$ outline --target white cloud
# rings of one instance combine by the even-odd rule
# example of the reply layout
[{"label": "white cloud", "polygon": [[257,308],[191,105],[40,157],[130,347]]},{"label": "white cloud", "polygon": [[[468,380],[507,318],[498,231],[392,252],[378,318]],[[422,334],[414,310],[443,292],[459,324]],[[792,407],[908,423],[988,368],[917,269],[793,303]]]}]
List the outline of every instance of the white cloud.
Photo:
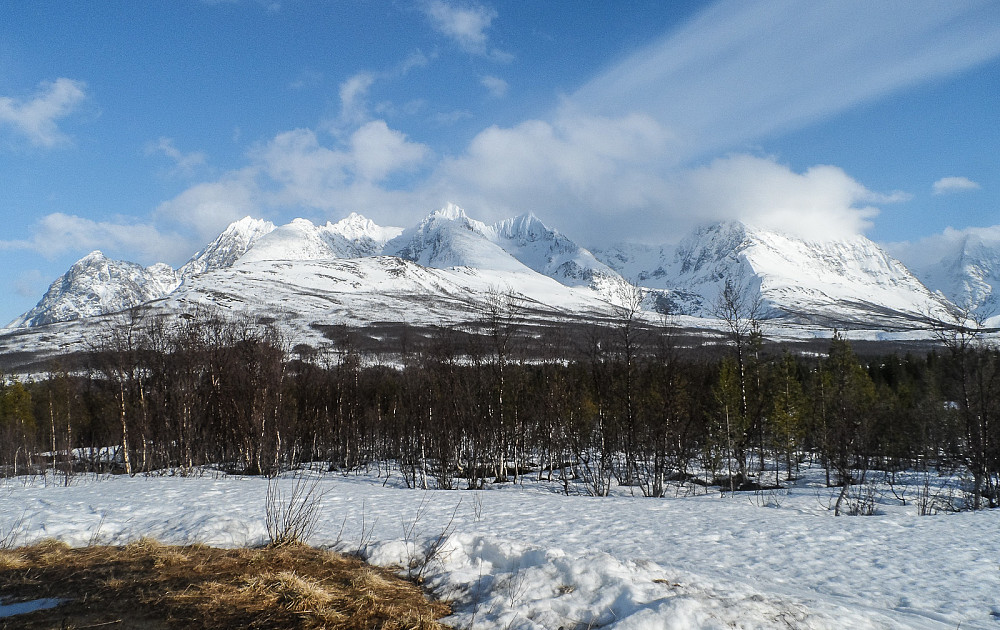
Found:
[{"label": "white cloud", "polygon": [[0,97],[0,122],[6,123],[14,128],[36,146],[50,147],[68,141],[68,137],[58,129],[57,121],[69,115],[86,98],[84,82],[63,78],[59,78],[52,82],[42,82],[36,94],[26,100],[19,100],[9,97]]},{"label": "white cloud", "polygon": [[839,168],[832,166],[814,166],[799,174],[772,159],[746,155],[736,155],[714,161],[707,166],[680,173],[675,182],[673,205],[702,219],[723,220],[740,220],[766,228],[780,230],[815,240],[835,239],[862,233],[871,226],[871,220],[879,211],[870,203],[886,203],[901,199],[896,195],[881,195],[870,191]]},{"label": "white cloud", "polygon": [[429,0],[423,4],[423,10],[435,30],[456,42],[464,50],[473,54],[488,55],[499,61],[509,60],[510,55],[502,51],[488,49],[488,37],[486,32],[497,15],[496,9],[472,2],[465,3],[449,2],[442,0]]},{"label": "white cloud", "polygon": [[431,59],[419,49],[413,52],[405,59],[403,63],[398,66],[392,74],[398,75],[400,76],[405,75],[415,68],[427,67]]},{"label": "white cloud", "polygon": [[254,155],[255,163],[272,185],[264,184],[268,191],[267,204],[283,206],[302,206],[314,208],[325,208],[331,201],[331,193],[344,188],[348,182],[348,169],[351,163],[351,157],[343,152],[330,149],[321,145],[315,133],[308,129],[298,129],[280,134]]},{"label": "white cloud", "polygon": [[503,79],[493,76],[483,76],[480,82],[490,93],[493,97],[498,98],[505,96],[508,90],[508,83]]},{"label": "white cloud", "polygon": [[928,262],[936,262],[946,255],[953,253],[962,247],[965,243],[970,238],[988,243],[994,246],[1000,246],[1000,225],[985,227],[969,227],[961,229],[946,227],[941,233],[932,235],[910,242],[900,242],[886,244],[887,249],[904,261],[917,260]]},{"label": "white cloud", "polygon": [[126,222],[100,221],[63,213],[52,213],[41,218],[34,227],[30,239],[17,241],[0,241],[0,249],[18,249],[36,251],[49,259],[68,252],[84,253],[96,249],[100,249],[112,255],[126,255],[133,259],[137,258],[150,262],[161,260],[176,260],[179,253],[189,250],[190,243],[176,234],[165,234],[151,224]]},{"label": "white cloud", "polygon": [[359,122],[367,117],[365,101],[369,90],[375,80],[373,73],[361,72],[349,78],[340,85],[339,92],[341,103],[341,122],[346,123],[355,123]]},{"label": "white cloud", "polygon": [[355,175],[372,182],[379,182],[391,173],[412,168],[421,164],[429,153],[429,149],[425,145],[407,141],[405,134],[390,129],[384,121],[380,120],[365,124],[353,134],[350,143]]},{"label": "white cloud", "polygon": [[789,130],[912,85],[952,74],[1000,56],[1000,3],[945,2],[918,0],[907,2],[871,2],[860,0],[803,3],[796,0],[766,0],[762,2],[723,0],[710,5],[687,24],[602,72],[568,99],[581,110],[596,114],[643,112],[676,130],[683,141],[677,159],[690,159],[721,149],[732,149],[771,133]]},{"label": "white cloud", "polygon": [[655,164],[664,154],[670,139],[665,130],[649,117],[634,115],[621,118],[561,117],[554,123],[537,120],[526,121],[512,128],[491,127],[478,134],[471,142],[464,155],[443,160],[430,185],[445,198],[462,199],[469,197],[499,213],[528,208],[549,211],[569,211],[573,208],[599,209],[604,213],[646,206],[658,187],[656,179],[646,168],[634,168],[640,164]]},{"label": "white cloud", "polygon": [[980,189],[979,184],[965,177],[943,177],[932,184],[932,191],[934,195],[938,195]]},{"label": "white cloud", "polygon": [[155,211],[156,223],[167,224],[183,232],[193,232],[194,237],[202,244],[215,238],[230,223],[247,215],[258,215],[261,209],[259,204],[253,169],[244,169],[226,174],[223,178],[215,182],[200,183],[189,188],[176,197],[160,204]]},{"label": "white cloud", "polygon": [[464,155],[442,161],[428,187],[437,201],[457,199],[485,218],[497,218],[532,209],[556,226],[579,238],[605,242],[615,239],[647,239],[653,242],[673,240],[697,224],[713,221],[739,220],[819,240],[842,237],[864,232],[878,211],[873,205],[903,201],[910,197],[903,193],[880,194],[869,190],[835,166],[815,166],[799,173],[773,159],[748,155],[734,155],[691,170],[670,167],[675,138],[649,116],[634,115],[616,119],[584,116],[560,117],[556,124],[532,120],[508,129],[494,127],[477,134]]},{"label": "white cloud", "polygon": [[164,155],[172,160],[175,165],[174,172],[185,175],[191,175],[197,167],[202,166],[206,163],[206,155],[202,152],[197,152],[183,153],[175,146],[174,142],[171,138],[161,137],[154,143],[149,143],[146,147],[146,151],[147,155],[158,154]]},{"label": "white cloud", "polygon": [[[254,151],[247,172],[251,172],[257,188],[246,188],[250,200],[260,208],[314,209],[329,212],[343,210],[366,210],[366,205],[349,205],[367,199],[384,208],[386,199],[391,198],[406,206],[405,193],[381,188],[380,184],[392,175],[408,172],[423,165],[431,154],[428,146],[408,140],[404,134],[391,128],[381,119],[362,124],[340,146],[325,146],[312,129],[299,129],[278,134],[270,142]],[[238,216],[244,216],[248,211],[244,210]]]}]

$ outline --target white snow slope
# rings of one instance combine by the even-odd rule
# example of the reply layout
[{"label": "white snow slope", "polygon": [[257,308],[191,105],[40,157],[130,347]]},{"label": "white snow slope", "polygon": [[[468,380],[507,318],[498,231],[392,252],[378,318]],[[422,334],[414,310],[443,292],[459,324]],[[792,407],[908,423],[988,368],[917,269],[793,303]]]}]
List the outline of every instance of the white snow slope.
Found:
[{"label": "white snow slope", "polygon": [[[546,630],[578,628],[645,630],[704,628],[852,628],[993,629],[1000,625],[1000,511],[917,516],[913,500],[904,506],[881,486],[877,516],[835,518],[829,509],[835,491],[823,487],[817,470],[788,491],[720,497],[718,493],[662,499],[633,498],[623,491],[606,498],[560,495],[559,485],[534,482],[481,491],[424,491],[401,488],[398,476],[390,479],[322,474],[318,482],[323,495],[319,528],[311,543],[360,553],[375,564],[407,566],[443,539],[423,575],[435,596],[454,601],[454,615],[443,620],[457,628]],[[1,487],[0,535],[13,530],[22,544],[52,537],[80,546],[93,540],[119,544],[148,534],[168,543],[202,543],[225,546],[255,545],[265,540],[263,501],[268,481],[259,478],[119,477],[96,480],[77,477],[69,487],[39,478],[6,480]],[[910,499],[920,480],[911,479]]]},{"label": "white snow slope", "polygon": [[765,316],[778,317],[803,322],[866,323],[881,321],[886,324],[909,325],[929,317],[946,321],[950,319],[949,305],[941,296],[930,292],[906,267],[864,236],[828,241],[809,241],[771,230],[765,230],[738,222],[727,222],[701,228],[680,242],[676,248],[644,248],[640,246],[621,246],[599,252],[603,259],[627,278],[636,279],[644,286],[673,290],[672,297],[678,312],[706,317],[713,315],[719,295],[727,278],[734,280],[749,294],[760,295]]},{"label": "white snow slope", "polygon": [[904,261],[929,288],[940,291],[952,302],[987,320],[987,326],[1000,326],[1000,227],[988,228],[971,228],[939,247],[918,245],[900,248],[899,254]]}]

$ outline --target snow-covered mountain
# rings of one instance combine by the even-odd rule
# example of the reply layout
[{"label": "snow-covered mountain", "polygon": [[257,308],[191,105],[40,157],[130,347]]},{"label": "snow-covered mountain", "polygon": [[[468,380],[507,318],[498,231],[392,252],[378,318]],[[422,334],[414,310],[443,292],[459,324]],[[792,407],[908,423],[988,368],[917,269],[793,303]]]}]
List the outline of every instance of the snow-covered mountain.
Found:
[{"label": "snow-covered mountain", "polygon": [[865,237],[826,242],[810,241],[733,222],[703,227],[674,247],[619,246],[591,253],[529,213],[489,225],[471,218],[458,206],[449,205],[407,229],[381,227],[358,214],[319,226],[301,218],[281,226],[248,217],[234,223],[176,272],[163,264],[147,268],[131,263],[109,261],[97,252],[80,261],[56,283],[34,309],[11,324],[16,329],[104,314],[153,301],[153,310],[167,317],[203,305],[258,313],[284,323],[294,335],[306,335],[329,323],[404,322],[432,324],[473,320],[487,293],[499,289],[515,291],[534,317],[550,319],[608,316],[624,277],[648,290],[645,306],[652,309],[667,303],[675,314],[713,317],[720,292],[728,278],[738,283],[749,299],[760,297],[763,316],[823,327],[905,328],[929,317],[947,319],[950,306],[940,294],[930,292],[899,262]]},{"label": "snow-covered mountain", "polygon": [[485,232],[491,240],[522,263],[537,272],[555,279],[566,286],[585,286],[597,289],[607,289],[620,281],[621,275],[600,261],[590,252],[557,231],[546,226],[533,214],[528,213],[496,223]]},{"label": "snow-covered mountain", "polygon": [[382,227],[361,215],[352,212],[349,216],[335,223],[328,223],[323,229],[334,252],[341,258],[351,258],[380,255],[387,242],[401,234],[404,229],[397,227]]},{"label": "snow-covered mountain", "polygon": [[988,320],[988,325],[1000,326],[1000,227],[987,228],[972,228],[954,234],[952,239],[948,233],[936,247],[919,245],[901,248],[898,254],[921,281],[932,290],[941,291],[951,302]]},{"label": "snow-covered mountain", "polygon": [[290,223],[273,229],[249,244],[245,253],[236,259],[241,264],[249,262],[268,260],[321,260],[337,258],[357,258],[379,255],[386,242],[402,232],[401,228],[384,228],[356,213],[338,222],[317,226],[305,219],[295,219]]},{"label": "snow-covered mountain", "polygon": [[9,328],[30,327],[121,311],[163,297],[175,289],[179,283],[179,276],[170,266],[161,263],[146,267],[134,263],[109,259],[101,251],[94,251],[73,264],[67,272],[53,283],[43,297],[35,307],[9,324]]},{"label": "snow-covered mountain", "polygon": [[564,285],[586,287],[604,291],[621,280],[619,274],[595,258],[593,254],[557,231],[548,227],[532,214],[528,213],[490,225],[472,219],[458,206],[450,204],[443,209],[431,214],[415,227],[405,231],[386,245],[382,253],[400,257],[426,266],[444,269],[458,267],[518,272],[530,270],[554,279]]},{"label": "snow-covered mountain", "polygon": [[759,295],[763,316],[823,325],[881,324],[887,326],[903,326],[929,318],[948,319],[950,305],[938,295],[931,292],[902,264],[873,242],[862,236],[826,241],[811,241],[775,231],[761,229],[738,222],[724,222],[698,229],[672,249],[626,246],[600,251],[606,263],[643,286],[670,289],[671,305],[675,312],[711,318],[716,313],[720,294],[727,281],[734,283],[746,294],[747,302]]},{"label": "snow-covered mountain", "polygon": [[489,226],[467,216],[464,210],[452,203],[443,209],[433,212],[415,226],[405,230],[397,237],[388,242],[383,250],[384,254],[398,257],[428,267],[443,269],[458,267],[496,271],[521,272],[528,271],[527,267],[490,238],[487,233],[492,231]]},{"label": "snow-covered mountain", "polygon": [[269,221],[254,219],[248,216],[229,225],[215,240],[193,256],[187,263],[180,268],[179,273],[183,280],[207,271],[229,267],[242,256],[260,239],[274,230],[275,226]]}]

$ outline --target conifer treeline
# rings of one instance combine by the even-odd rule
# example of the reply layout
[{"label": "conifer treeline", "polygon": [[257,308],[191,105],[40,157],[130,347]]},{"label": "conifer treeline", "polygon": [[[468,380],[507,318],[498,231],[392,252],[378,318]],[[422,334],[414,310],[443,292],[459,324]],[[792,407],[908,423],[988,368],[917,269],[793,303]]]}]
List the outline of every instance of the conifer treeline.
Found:
[{"label": "conifer treeline", "polygon": [[479,346],[469,346],[444,329],[414,354],[397,354],[393,366],[377,365],[345,345],[335,357],[316,358],[304,349],[292,353],[272,328],[249,319],[227,320],[196,315],[171,324],[125,315],[96,342],[88,373],[53,370],[47,378],[26,382],[6,379],[0,391],[0,465],[5,474],[26,473],[49,465],[68,472],[67,448],[117,447],[115,469],[131,474],[212,464],[246,474],[269,474],[305,461],[326,461],[341,470],[392,466],[413,487],[476,488],[529,475],[566,484],[579,479],[591,494],[605,495],[614,484],[628,485],[647,496],[662,496],[669,481],[688,479],[699,470],[708,481],[733,490],[783,485],[807,457],[825,466],[830,486],[856,484],[872,471],[933,468],[966,474],[972,484],[972,507],[998,507],[1000,472],[1000,352],[959,329],[934,353],[860,360],[845,339],[835,335],[825,356],[799,356],[788,351],[764,353],[752,332],[723,360],[673,348],[669,328],[641,327],[625,315],[609,326],[594,326],[573,360],[523,361],[518,353],[523,337],[502,300],[479,324]]}]

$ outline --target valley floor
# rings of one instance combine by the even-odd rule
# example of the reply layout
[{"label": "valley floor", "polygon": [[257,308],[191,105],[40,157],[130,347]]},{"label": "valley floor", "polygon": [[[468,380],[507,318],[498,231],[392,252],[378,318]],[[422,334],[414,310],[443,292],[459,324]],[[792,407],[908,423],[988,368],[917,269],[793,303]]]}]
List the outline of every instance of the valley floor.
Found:
[{"label": "valley floor", "polygon": [[[824,487],[822,470],[811,470],[788,490],[720,496],[718,490],[694,486],[677,489],[691,495],[662,499],[632,497],[627,487],[606,498],[561,494],[561,484],[526,480],[481,491],[426,491],[401,488],[402,478],[321,474],[316,487],[323,493],[319,526],[309,543],[359,552],[372,563],[405,567],[438,597],[453,601],[454,616],[441,620],[457,628],[503,629],[610,628],[621,630],[680,628],[1000,628],[1000,511],[948,513],[919,517],[915,500],[921,482],[916,475],[894,487],[896,497],[888,485],[875,486],[876,515],[835,517],[830,508],[838,491]],[[74,545],[126,543],[148,535],[167,543],[200,543],[228,547],[266,543],[265,510],[266,479],[206,475],[199,477],[74,477],[68,487],[41,478],[4,480],[1,486],[0,537],[23,544],[53,537]],[[297,482],[289,477],[279,482],[287,494]]]}]

